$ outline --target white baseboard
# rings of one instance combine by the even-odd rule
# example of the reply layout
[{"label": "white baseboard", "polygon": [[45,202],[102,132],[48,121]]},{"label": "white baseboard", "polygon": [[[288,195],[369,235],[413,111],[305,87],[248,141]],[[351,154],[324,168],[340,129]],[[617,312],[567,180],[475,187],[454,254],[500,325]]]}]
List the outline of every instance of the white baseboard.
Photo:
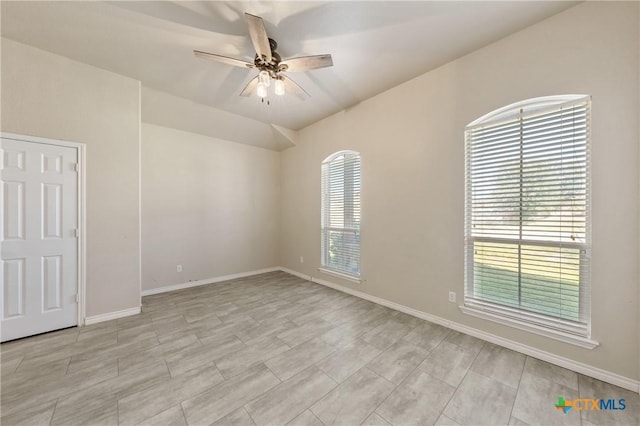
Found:
[{"label": "white baseboard", "polygon": [[508,339],[434,315],[356,290],[333,283],[326,280],[303,274],[281,266],[280,270],[302,278],[372,302],[452,329],[504,347],[562,367],[635,392],[640,392],[640,381],[625,377],[618,374],[582,363]]},{"label": "white baseboard", "polygon": [[137,308],[132,308],[98,315],[86,317],[84,321],[85,325],[90,325],[102,322],[134,315],[141,314],[141,307],[135,307]]},{"label": "white baseboard", "polygon": [[199,286],[221,282],[270,272],[278,271],[282,269],[278,267],[272,267],[263,269],[240,273],[221,276],[183,283],[167,286],[151,289],[144,290],[141,292],[141,296],[145,296],[157,294],[189,288]]}]

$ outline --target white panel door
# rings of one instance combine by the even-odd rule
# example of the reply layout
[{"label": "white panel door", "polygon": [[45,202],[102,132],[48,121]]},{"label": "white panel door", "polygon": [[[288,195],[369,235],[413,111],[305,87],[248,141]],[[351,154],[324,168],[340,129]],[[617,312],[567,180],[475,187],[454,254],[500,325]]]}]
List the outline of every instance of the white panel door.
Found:
[{"label": "white panel door", "polygon": [[1,138],[2,156],[2,222],[1,226],[2,290],[0,295],[1,323],[1,341],[9,340],[76,325],[78,318],[78,306],[76,299],[78,288],[78,255],[77,248],[78,208],[78,174],[75,169],[78,159],[77,148],[66,147]]}]

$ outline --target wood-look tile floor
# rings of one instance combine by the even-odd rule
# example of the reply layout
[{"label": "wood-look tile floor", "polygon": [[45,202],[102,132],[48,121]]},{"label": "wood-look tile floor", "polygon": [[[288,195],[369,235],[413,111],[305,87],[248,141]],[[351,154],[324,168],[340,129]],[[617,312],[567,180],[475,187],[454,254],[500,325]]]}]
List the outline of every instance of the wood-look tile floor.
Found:
[{"label": "wood-look tile floor", "polygon": [[[331,425],[437,425],[562,424],[583,425],[614,424],[639,425],[640,400],[637,394],[436,325],[281,272],[275,272],[227,282],[145,297],[140,315],[84,327],[63,330],[1,345],[1,425]],[[564,414],[553,407],[559,396],[566,398],[625,398],[625,411],[574,411]]]}]

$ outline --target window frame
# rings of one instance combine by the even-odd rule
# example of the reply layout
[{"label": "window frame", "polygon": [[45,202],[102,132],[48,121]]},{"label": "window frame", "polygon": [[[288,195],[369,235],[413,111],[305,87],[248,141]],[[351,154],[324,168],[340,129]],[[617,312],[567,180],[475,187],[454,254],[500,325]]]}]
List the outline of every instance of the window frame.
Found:
[{"label": "window frame", "polygon": [[[464,303],[460,308],[464,313],[580,346],[591,349],[599,344],[591,338],[590,296],[590,280],[591,226],[591,186],[590,182],[591,168],[589,151],[591,144],[591,98],[587,95],[561,95],[529,99],[500,108],[475,120],[465,127],[465,225],[464,229],[465,255]],[[585,102],[587,124],[585,140],[586,146],[586,171],[585,242],[570,244],[560,240],[547,242],[535,240],[528,241],[522,238],[523,223],[520,218],[518,238],[503,238],[482,237],[473,235],[471,224],[473,216],[472,201],[471,160],[470,156],[472,139],[470,131],[483,127],[488,127],[523,120],[540,111],[549,112]],[[521,304],[516,308],[487,299],[483,300],[475,295],[476,284],[474,277],[475,258],[474,243],[486,241],[490,243],[494,242],[518,246],[518,259],[521,259],[520,248],[528,243],[538,246],[546,246],[561,250],[573,247],[578,249],[580,264],[580,278],[579,285],[585,290],[579,292],[579,318],[586,318],[584,329],[571,326],[576,322],[564,321],[558,317],[524,309]],[[586,262],[586,275],[583,277],[583,255]],[[518,283],[522,278],[522,272],[518,272]],[[525,143],[521,140],[521,147]],[[522,168],[520,174],[522,180]]]},{"label": "window frame", "polygon": [[[319,271],[356,283],[361,283],[361,245],[360,238],[361,234],[360,223],[356,226],[344,226],[342,227],[330,226],[330,219],[327,214],[328,208],[326,203],[330,202],[331,198],[331,194],[327,184],[327,178],[326,173],[331,164],[343,157],[349,155],[357,158],[358,166],[358,180],[360,183],[359,188],[361,188],[361,154],[353,150],[342,150],[333,153],[325,158],[321,164],[321,259]],[[329,240],[329,232],[353,233],[358,239],[357,251],[358,255],[357,267],[358,269],[357,273],[348,270],[337,268],[331,265],[328,260],[330,247]],[[358,218],[361,214],[360,203],[360,194],[358,194]],[[355,202],[351,207],[352,211],[356,209]],[[343,212],[347,210],[343,204]]]}]

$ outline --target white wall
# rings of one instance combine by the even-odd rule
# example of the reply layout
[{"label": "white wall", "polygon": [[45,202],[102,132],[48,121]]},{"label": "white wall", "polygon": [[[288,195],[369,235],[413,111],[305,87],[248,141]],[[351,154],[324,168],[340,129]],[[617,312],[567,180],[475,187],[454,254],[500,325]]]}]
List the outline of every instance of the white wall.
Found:
[{"label": "white wall", "polygon": [[[277,266],[280,210],[279,178],[280,156],[277,152],[150,124],[143,123],[142,131],[142,289],[146,290],[193,281]],[[184,267],[180,274],[175,269],[179,263]]]},{"label": "white wall", "polygon": [[140,303],[139,179],[140,86],[138,81],[87,65],[6,39],[1,40],[2,69],[1,130],[6,132],[86,143],[87,275],[86,314],[91,316],[138,307]]},{"label": "white wall", "polygon": [[[637,3],[586,2],[368,100],[300,131],[298,146],[282,152],[282,222],[281,265],[308,275],[321,278],[471,327],[637,380],[639,375],[638,281],[639,231],[639,31]],[[460,300],[463,296],[464,146],[463,134],[465,125],[488,112],[520,100],[547,95],[576,93],[593,96],[592,133],[593,210],[592,293],[592,335],[601,345],[592,351],[461,314],[457,304],[447,303],[447,293],[455,290]],[[320,163],[327,155],[346,148],[362,153],[362,284],[355,284],[318,273],[320,254]],[[297,262],[304,255],[305,264]]]},{"label": "white wall", "polygon": [[279,126],[261,122],[193,101],[151,88],[143,86],[141,92],[142,122],[185,131],[220,139],[279,151],[286,148],[293,146],[296,132]]}]

